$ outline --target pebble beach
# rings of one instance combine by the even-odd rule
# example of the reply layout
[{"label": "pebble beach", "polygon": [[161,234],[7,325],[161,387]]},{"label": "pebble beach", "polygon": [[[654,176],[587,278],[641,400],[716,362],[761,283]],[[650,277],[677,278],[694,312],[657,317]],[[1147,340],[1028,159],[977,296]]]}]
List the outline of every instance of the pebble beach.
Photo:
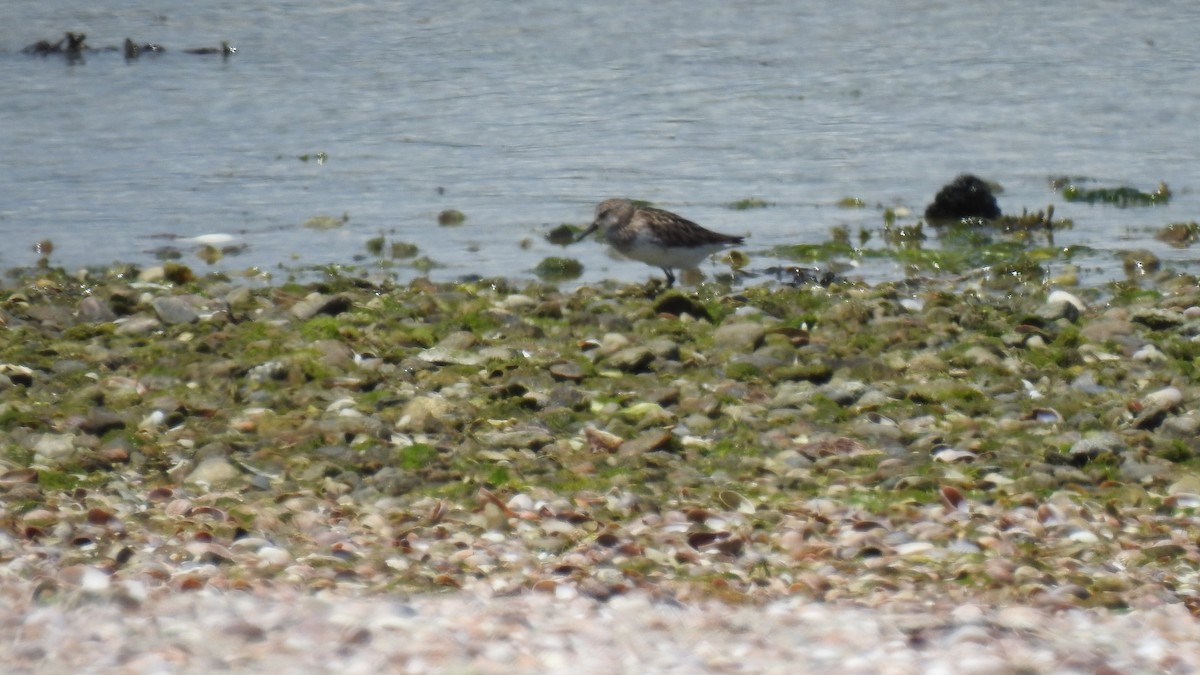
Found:
[{"label": "pebble beach", "polygon": [[0,290],[0,421],[0,579],[6,640],[0,653],[10,672],[649,672],[1076,673],[1195,672],[1200,669],[1197,584],[1200,478],[1196,471],[1200,285],[1191,275],[1158,270],[1091,287],[978,273],[873,284],[837,279],[732,286],[719,280],[663,293],[647,285],[610,282],[570,289],[535,281],[397,282],[346,271],[317,281],[258,285],[171,264],[148,269],[28,270]]}]

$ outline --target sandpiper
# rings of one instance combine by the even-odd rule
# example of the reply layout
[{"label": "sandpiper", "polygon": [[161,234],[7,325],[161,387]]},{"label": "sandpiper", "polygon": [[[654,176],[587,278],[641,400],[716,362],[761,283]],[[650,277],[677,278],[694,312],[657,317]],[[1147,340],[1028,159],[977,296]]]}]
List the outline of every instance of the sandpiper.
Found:
[{"label": "sandpiper", "polygon": [[671,288],[676,280],[672,270],[677,268],[692,269],[714,252],[744,243],[743,237],[714,232],[669,211],[637,205],[626,199],[613,198],[603,201],[596,208],[594,221],[575,241],[580,241],[601,227],[607,242],[626,257],[661,268],[666,276],[667,288]]}]

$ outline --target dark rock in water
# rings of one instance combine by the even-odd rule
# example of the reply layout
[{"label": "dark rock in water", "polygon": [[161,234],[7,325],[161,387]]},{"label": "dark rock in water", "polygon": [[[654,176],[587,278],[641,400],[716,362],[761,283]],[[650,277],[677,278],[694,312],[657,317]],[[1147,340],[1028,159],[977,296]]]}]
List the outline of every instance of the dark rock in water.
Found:
[{"label": "dark rock in water", "polygon": [[127,37],[124,42],[124,55],[126,59],[135,59],[144,53],[160,53],[166,51],[163,46],[153,43],[136,43]]},{"label": "dark rock in water", "polygon": [[963,174],[942,188],[925,211],[925,219],[932,223],[960,220],[964,218],[977,218],[992,219],[997,218],[1002,214],[989,187],[982,179],[970,174]]},{"label": "dark rock in water", "polygon": [[86,34],[67,32],[64,37],[54,43],[44,40],[40,40],[23,48],[23,53],[37,55],[63,54],[69,57],[77,57],[89,47],[85,44]]},{"label": "dark rock in water", "polygon": [[220,55],[227,57],[235,53],[238,50],[227,41],[222,41],[219,48],[208,47],[202,48],[184,49],[184,53],[201,55]]},{"label": "dark rock in water", "polygon": [[61,46],[66,38],[64,38],[55,43],[51,43],[46,40],[40,40],[23,48],[22,52],[27,54],[44,55],[61,51]]},{"label": "dark rock in water", "polygon": [[86,35],[82,33],[76,34],[68,32],[66,35],[67,45],[64,51],[69,55],[74,54],[78,54],[88,48],[85,42]]}]

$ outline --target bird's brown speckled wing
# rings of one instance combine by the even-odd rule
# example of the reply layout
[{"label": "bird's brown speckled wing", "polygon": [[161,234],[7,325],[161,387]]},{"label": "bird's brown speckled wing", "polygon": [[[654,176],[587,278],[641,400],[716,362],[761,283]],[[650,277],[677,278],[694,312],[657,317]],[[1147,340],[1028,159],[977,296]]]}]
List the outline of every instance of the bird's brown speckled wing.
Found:
[{"label": "bird's brown speckled wing", "polygon": [[670,247],[693,247],[720,244],[742,244],[744,237],[723,234],[712,231],[674,213],[656,208],[642,207],[636,211],[633,221],[641,220],[660,245]]}]

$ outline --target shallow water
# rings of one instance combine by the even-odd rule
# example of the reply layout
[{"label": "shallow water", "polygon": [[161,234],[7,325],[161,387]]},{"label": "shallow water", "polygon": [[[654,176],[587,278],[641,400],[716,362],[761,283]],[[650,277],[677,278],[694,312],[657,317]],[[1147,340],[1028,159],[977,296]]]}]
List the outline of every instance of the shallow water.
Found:
[{"label": "shallow water", "polygon": [[[230,270],[361,262],[371,237],[415,244],[439,266],[428,273],[437,280],[472,274],[526,276],[547,255],[570,255],[584,262],[584,281],[611,278],[642,280],[660,272],[613,256],[592,241],[564,250],[542,239],[555,224],[588,222],[595,202],[615,195],[647,199],[719,231],[747,235],[754,269],[776,263],[763,253],[777,244],[825,242],[833,226],[881,228],[883,206],[904,206],[919,215],[941,185],[967,170],[1004,185],[998,201],[1007,214],[1056,205],[1056,214],[1076,221],[1055,243],[1088,245],[1100,251],[1080,261],[1086,274],[1116,274],[1112,250],[1145,247],[1186,269],[1194,254],[1155,242],[1151,231],[1170,222],[1200,220],[1200,130],[1195,123],[1200,93],[1192,84],[1200,45],[1194,38],[1200,7],[1190,3],[1104,2],[1076,12],[1045,2],[951,3],[632,2],[593,7],[580,3],[400,3],[370,0],[341,7],[301,0],[258,6],[227,0],[161,10],[159,3],[131,0],[99,10],[86,3],[51,1],[10,6],[0,36],[0,76],[7,86],[0,103],[0,143],[8,157],[0,169],[0,268],[33,264],[35,241],[53,240],[52,262],[70,267],[121,260],[150,265],[157,247],[177,247],[188,264],[207,270],[186,238],[226,232],[246,248],[213,266]],[[1046,179],[1063,174],[1092,178],[1095,186],[1132,185],[1148,192],[1165,180],[1176,195],[1167,207],[1129,208],[1065,203]],[[86,32],[93,47],[121,44],[125,37],[164,44],[170,51],[127,63],[119,52],[89,53],[80,63],[21,55],[21,46],[69,30]],[[182,47],[215,46],[224,38],[240,49],[231,59],[181,54]],[[869,260],[855,273],[879,280],[904,274],[893,261]],[[345,216],[349,222],[331,231],[302,227],[314,215]],[[468,215],[460,227],[437,227],[437,212],[451,207]],[[735,212],[728,204],[751,196],[765,199],[770,208]],[[843,196],[861,197],[869,208],[839,208]],[[399,266],[402,279],[422,272]]]}]

